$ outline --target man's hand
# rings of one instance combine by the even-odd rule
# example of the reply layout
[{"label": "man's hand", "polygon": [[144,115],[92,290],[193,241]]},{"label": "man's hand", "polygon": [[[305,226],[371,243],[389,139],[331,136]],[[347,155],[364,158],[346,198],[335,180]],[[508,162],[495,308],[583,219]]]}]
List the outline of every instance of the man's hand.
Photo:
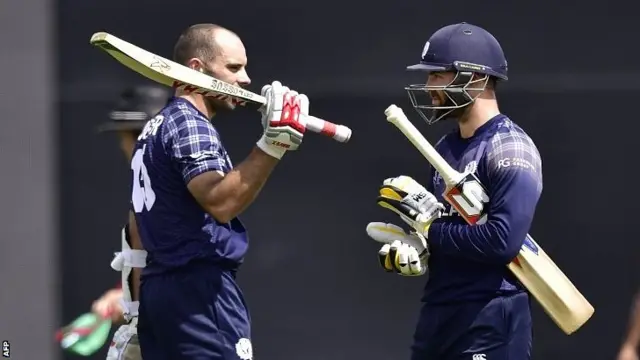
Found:
[{"label": "man's hand", "polygon": [[366,229],[369,236],[376,241],[384,244],[378,252],[379,261],[384,270],[388,272],[395,272],[401,275],[408,276],[419,276],[424,274],[427,270],[427,262],[429,255],[427,244],[425,238],[420,234],[413,232],[409,235],[401,228],[395,225],[381,222],[373,222],[368,224]]},{"label": "man's hand", "polygon": [[121,301],[123,297],[123,293],[122,289],[111,289],[106,292],[98,299],[93,302],[92,307],[92,312],[100,316],[105,317],[110,317],[114,323],[120,323],[124,322],[123,311]]},{"label": "man's hand", "polygon": [[429,226],[433,221],[441,216],[444,206],[438,201],[434,195],[427,191],[424,187],[408,176],[400,176],[398,177],[386,179],[380,189],[377,201],[379,205],[396,213],[409,225],[422,235],[427,236]]},{"label": "man's hand", "polygon": [[296,92],[284,86],[279,81],[275,81],[270,85],[266,85],[262,88],[261,95],[267,99],[267,102],[261,110],[262,116],[262,123],[265,131],[261,139],[258,141],[257,146],[263,151],[274,158],[281,159],[285,152],[295,150],[298,148],[302,141],[306,128],[305,120],[309,113],[309,100],[307,96]]}]

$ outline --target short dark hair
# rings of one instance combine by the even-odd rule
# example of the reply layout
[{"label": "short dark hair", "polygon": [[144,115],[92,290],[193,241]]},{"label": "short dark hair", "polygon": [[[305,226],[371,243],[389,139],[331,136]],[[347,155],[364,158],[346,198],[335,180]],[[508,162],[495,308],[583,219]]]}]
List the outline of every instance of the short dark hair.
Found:
[{"label": "short dark hair", "polygon": [[173,60],[179,64],[186,65],[189,60],[193,58],[198,58],[204,61],[212,61],[219,52],[219,47],[215,40],[214,34],[216,30],[224,30],[224,27],[214,24],[207,23],[203,24],[196,24],[191,26],[182,32],[174,47],[173,56]]}]

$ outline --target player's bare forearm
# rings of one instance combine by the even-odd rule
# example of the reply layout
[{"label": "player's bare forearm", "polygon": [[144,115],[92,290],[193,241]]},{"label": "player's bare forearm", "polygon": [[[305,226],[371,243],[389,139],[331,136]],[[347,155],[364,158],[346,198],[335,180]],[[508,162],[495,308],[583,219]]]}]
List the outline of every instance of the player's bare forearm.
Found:
[{"label": "player's bare forearm", "polygon": [[256,146],[245,160],[223,177],[215,172],[204,173],[193,178],[188,185],[190,191],[205,210],[219,222],[226,223],[240,214],[253,202],[266,182],[279,160],[268,155]]},{"label": "player's bare forearm", "polygon": [[[134,214],[131,210],[129,213],[129,234],[131,241],[131,245],[132,249],[139,250],[144,250],[140,238]],[[139,292],[141,268],[132,268],[132,292],[131,296],[134,301],[139,300]]]},{"label": "player's bare forearm", "polygon": [[625,346],[629,346],[635,349],[640,345],[640,292],[638,292],[635,297],[634,302],[631,313],[629,323],[629,328],[627,336],[624,343]]}]

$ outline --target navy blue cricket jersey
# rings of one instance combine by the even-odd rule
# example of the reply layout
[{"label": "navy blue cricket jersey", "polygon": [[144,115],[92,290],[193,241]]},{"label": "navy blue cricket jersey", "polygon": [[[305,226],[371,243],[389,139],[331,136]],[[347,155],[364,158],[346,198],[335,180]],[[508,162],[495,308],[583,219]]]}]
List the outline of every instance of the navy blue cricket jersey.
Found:
[{"label": "navy blue cricket jersey", "polygon": [[429,229],[428,238],[431,254],[429,261],[429,279],[425,289],[423,301],[434,304],[487,299],[502,293],[518,292],[524,289],[507,267],[508,263],[516,257],[530,228],[542,189],[541,159],[535,144],[525,132],[504,115],[498,115],[479,128],[471,138],[463,139],[457,129],[443,137],[435,147],[451,166],[460,172],[472,170],[488,191],[489,201],[485,206],[487,210],[487,220],[484,224],[469,225],[442,197],[446,185],[437,171],[427,187],[446,207],[443,217],[435,221]]},{"label": "navy blue cricket jersey", "polygon": [[207,118],[185,99],[172,98],[158,115],[147,123],[136,143],[131,167],[133,171],[132,204],[142,243],[147,253],[147,265],[143,271],[142,276],[160,273],[170,269],[182,266],[194,260],[201,262],[206,261],[231,269],[237,268],[242,262],[248,246],[248,237],[244,225],[236,218],[225,224],[218,222],[202,208],[188,190],[187,185],[191,179],[205,172],[216,171],[225,174],[232,170],[232,164],[217,131]]}]

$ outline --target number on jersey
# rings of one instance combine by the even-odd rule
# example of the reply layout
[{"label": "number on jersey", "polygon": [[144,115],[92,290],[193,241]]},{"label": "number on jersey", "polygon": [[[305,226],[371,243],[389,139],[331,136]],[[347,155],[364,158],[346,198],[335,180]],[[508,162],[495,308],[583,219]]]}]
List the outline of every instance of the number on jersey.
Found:
[{"label": "number on jersey", "polygon": [[143,155],[146,148],[145,144],[142,149],[138,149],[134,154],[132,158],[131,167],[133,171],[132,203],[135,212],[139,213],[146,209],[147,211],[151,210],[156,200],[156,196],[152,188],[150,179],[145,165],[143,161]]}]

